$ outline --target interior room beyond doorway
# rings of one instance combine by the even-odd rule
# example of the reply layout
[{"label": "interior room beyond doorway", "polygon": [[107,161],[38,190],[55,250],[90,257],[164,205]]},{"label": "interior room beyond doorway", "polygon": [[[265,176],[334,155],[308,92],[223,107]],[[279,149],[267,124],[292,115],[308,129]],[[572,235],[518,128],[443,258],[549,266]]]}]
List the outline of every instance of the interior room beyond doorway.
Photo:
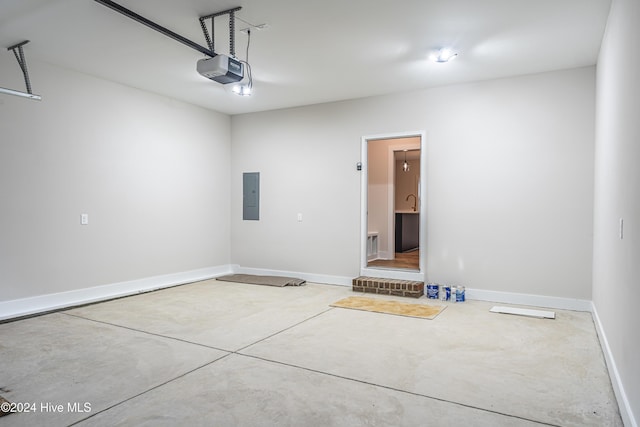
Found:
[{"label": "interior room beyond doorway", "polygon": [[421,136],[409,136],[409,137],[369,140],[367,144],[367,241],[367,267],[400,270],[420,271],[421,179]]}]

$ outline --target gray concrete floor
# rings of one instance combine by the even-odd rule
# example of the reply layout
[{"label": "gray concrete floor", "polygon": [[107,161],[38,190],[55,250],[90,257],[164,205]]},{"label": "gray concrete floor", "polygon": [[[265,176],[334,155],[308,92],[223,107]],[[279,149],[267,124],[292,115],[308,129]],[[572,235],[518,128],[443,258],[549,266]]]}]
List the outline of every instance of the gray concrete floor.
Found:
[{"label": "gray concrete floor", "polygon": [[[449,305],[434,321],[328,307],[334,301],[354,294],[349,288],[314,284],[293,288],[275,288],[210,280],[0,325],[0,395],[13,403],[28,403],[31,411],[0,417],[0,426],[72,425],[91,426],[135,425],[308,426],[622,426],[593,322],[589,313],[558,311],[555,321],[489,313],[492,303],[473,301]],[[426,304],[441,304],[432,300],[377,297]]]}]

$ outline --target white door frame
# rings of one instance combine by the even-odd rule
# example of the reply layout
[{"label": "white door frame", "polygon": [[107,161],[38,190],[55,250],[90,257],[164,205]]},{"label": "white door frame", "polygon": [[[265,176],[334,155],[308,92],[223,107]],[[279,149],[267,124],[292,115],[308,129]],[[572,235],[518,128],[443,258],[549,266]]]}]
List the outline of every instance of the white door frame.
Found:
[{"label": "white door frame", "polygon": [[[427,222],[426,213],[427,205],[426,178],[427,174],[426,163],[426,132],[424,130],[413,132],[403,132],[365,136],[361,137],[361,161],[362,165],[361,184],[361,262],[360,275],[374,277],[408,280],[425,281],[427,237]],[[413,271],[371,268],[367,268],[367,247],[368,225],[367,215],[368,205],[368,141],[388,139],[408,138],[409,137],[420,137],[420,159],[420,205],[419,209],[420,221],[420,235],[419,239],[420,249],[419,271]]]}]

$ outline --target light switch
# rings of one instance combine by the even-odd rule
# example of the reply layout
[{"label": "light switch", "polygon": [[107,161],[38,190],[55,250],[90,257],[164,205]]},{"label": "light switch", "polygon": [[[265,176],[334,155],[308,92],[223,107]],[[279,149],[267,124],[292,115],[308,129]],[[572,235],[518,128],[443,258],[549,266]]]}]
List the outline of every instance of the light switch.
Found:
[{"label": "light switch", "polygon": [[302,222],[303,218],[302,213],[298,213],[297,216],[297,218],[298,222]]},{"label": "light switch", "polygon": [[81,215],[81,225],[88,225],[89,221],[89,219],[88,214],[84,213],[82,214]]}]

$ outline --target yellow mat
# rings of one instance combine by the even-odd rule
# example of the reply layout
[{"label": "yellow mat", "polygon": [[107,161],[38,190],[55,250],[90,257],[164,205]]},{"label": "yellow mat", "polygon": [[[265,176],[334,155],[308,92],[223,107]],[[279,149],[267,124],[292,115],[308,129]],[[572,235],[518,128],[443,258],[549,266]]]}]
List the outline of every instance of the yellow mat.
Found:
[{"label": "yellow mat", "polygon": [[447,306],[438,306],[422,304],[412,304],[387,300],[352,296],[354,297],[348,297],[331,304],[332,307],[336,307],[353,309],[381,313],[428,319],[433,319]]}]

